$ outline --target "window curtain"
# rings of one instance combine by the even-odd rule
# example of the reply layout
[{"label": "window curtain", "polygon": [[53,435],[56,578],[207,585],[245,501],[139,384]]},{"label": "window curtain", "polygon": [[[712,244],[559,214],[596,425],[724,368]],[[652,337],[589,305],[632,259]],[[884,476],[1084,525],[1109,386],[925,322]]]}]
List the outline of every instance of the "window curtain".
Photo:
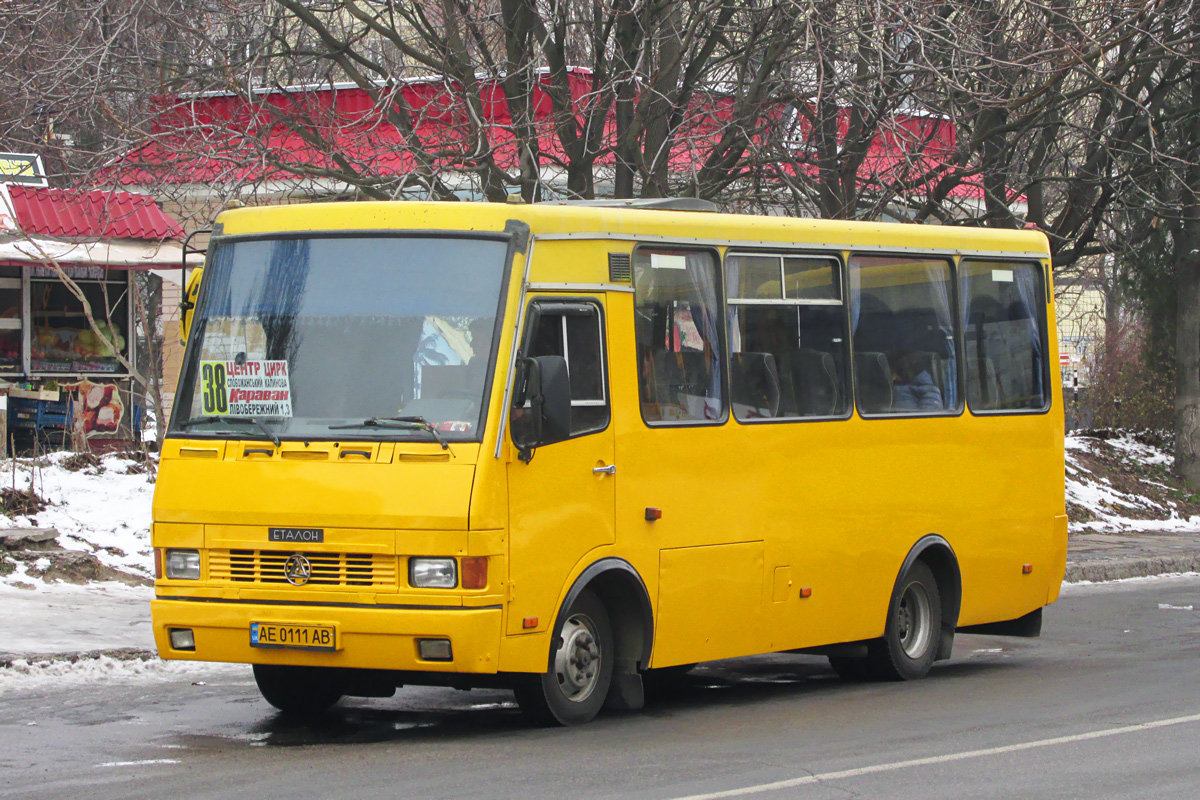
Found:
[{"label": "window curtain", "polygon": [[947,263],[938,261],[923,262],[926,282],[931,288],[931,296],[940,331],[945,338],[947,350],[948,379],[943,396],[943,408],[951,409],[958,408],[957,347],[955,338],[951,294],[951,275]]},{"label": "window curtain", "polygon": [[[739,354],[742,350],[742,336],[740,326],[740,307],[730,304],[727,308],[728,334],[730,338],[730,352]],[[739,286],[741,258],[736,257],[726,259],[726,278],[727,296],[734,297],[733,287]]]},{"label": "window curtain", "polygon": [[851,324],[851,331],[852,337],[857,334],[861,315],[862,281],[861,274],[862,260],[858,258],[851,258],[849,266]]},{"label": "window curtain", "polygon": [[1029,333],[1031,351],[1033,356],[1033,393],[1045,398],[1044,378],[1045,367],[1039,328],[1040,313],[1038,308],[1041,303],[1040,268],[1029,265],[1021,265],[1014,268],[1016,287],[1024,308],[1024,313]]},{"label": "window curtain", "polygon": [[708,384],[705,401],[705,418],[716,419],[721,416],[723,379],[719,327],[720,296],[717,280],[717,263],[710,252],[689,252],[686,256],[686,264],[690,285],[695,287],[694,301],[691,305],[693,321],[705,344],[705,358],[708,369]]}]

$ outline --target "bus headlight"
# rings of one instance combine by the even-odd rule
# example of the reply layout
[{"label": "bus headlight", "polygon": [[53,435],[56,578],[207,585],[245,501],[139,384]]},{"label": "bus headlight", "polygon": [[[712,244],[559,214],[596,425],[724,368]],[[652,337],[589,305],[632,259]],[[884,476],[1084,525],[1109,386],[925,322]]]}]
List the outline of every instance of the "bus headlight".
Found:
[{"label": "bus headlight", "polygon": [[417,588],[439,588],[448,589],[457,587],[457,575],[455,558],[419,558],[415,557],[409,559],[409,577],[410,585]]},{"label": "bus headlight", "polygon": [[200,580],[200,555],[198,550],[167,549],[165,556],[165,573],[167,579],[180,580]]}]

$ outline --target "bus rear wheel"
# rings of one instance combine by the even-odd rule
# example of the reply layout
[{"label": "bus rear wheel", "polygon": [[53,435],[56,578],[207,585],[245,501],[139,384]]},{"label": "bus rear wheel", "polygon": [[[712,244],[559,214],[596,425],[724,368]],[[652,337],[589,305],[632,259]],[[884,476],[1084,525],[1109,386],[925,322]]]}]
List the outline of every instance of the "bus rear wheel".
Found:
[{"label": "bus rear wheel", "polygon": [[517,701],[523,713],[539,724],[570,726],[584,723],[592,719],[603,705],[611,683],[614,658],[614,647],[610,621],[604,606],[593,593],[584,590],[573,602],[555,639],[557,646],[551,667],[545,674],[521,676],[514,688]]},{"label": "bus rear wheel", "polygon": [[938,649],[941,626],[941,605],[937,582],[931,570],[924,562],[916,561],[909,568],[898,583],[890,603],[884,636],[869,646],[868,659],[870,670],[877,677],[884,680],[914,680],[924,677],[930,670]]},{"label": "bus rear wheel", "polygon": [[272,706],[286,714],[298,716],[311,716],[327,710],[342,698],[343,694],[340,682],[331,670],[314,667],[254,664],[253,669],[255,680],[262,695]]}]

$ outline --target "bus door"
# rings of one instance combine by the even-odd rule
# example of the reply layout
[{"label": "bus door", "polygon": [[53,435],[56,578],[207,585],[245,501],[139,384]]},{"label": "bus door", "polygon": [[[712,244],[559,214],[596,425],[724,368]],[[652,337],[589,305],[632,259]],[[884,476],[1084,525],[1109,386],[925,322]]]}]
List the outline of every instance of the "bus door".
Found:
[{"label": "bus door", "polygon": [[[521,351],[522,357],[557,355],[566,358],[571,388],[571,436],[567,440],[536,448],[527,463],[514,459],[508,466],[510,537],[509,579],[510,595],[507,631],[509,635],[545,631],[554,625],[555,606],[568,573],[591,549],[614,542],[615,483],[617,479],[608,385],[607,341],[603,297],[566,297],[532,296]],[[509,428],[519,437],[526,408],[512,409]]]}]

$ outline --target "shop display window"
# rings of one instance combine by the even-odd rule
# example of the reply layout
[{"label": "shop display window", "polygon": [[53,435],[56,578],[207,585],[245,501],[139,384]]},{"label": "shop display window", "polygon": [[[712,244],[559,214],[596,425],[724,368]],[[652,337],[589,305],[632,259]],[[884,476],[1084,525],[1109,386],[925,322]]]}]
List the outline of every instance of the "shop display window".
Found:
[{"label": "shop display window", "polygon": [[[30,373],[87,373],[122,374],[126,372],[113,350],[106,346],[89,324],[82,303],[56,275],[43,275],[45,270],[34,268],[29,284],[30,298]],[[89,267],[80,269],[81,275],[71,275],[87,300],[98,327],[121,355],[128,356],[130,284],[126,273]],[[5,297],[0,293],[0,311]],[[0,359],[5,355],[0,348]]]},{"label": "shop display window", "polygon": [[22,372],[22,347],[23,341],[21,276],[20,267],[12,265],[0,265],[0,374],[13,374]]}]

